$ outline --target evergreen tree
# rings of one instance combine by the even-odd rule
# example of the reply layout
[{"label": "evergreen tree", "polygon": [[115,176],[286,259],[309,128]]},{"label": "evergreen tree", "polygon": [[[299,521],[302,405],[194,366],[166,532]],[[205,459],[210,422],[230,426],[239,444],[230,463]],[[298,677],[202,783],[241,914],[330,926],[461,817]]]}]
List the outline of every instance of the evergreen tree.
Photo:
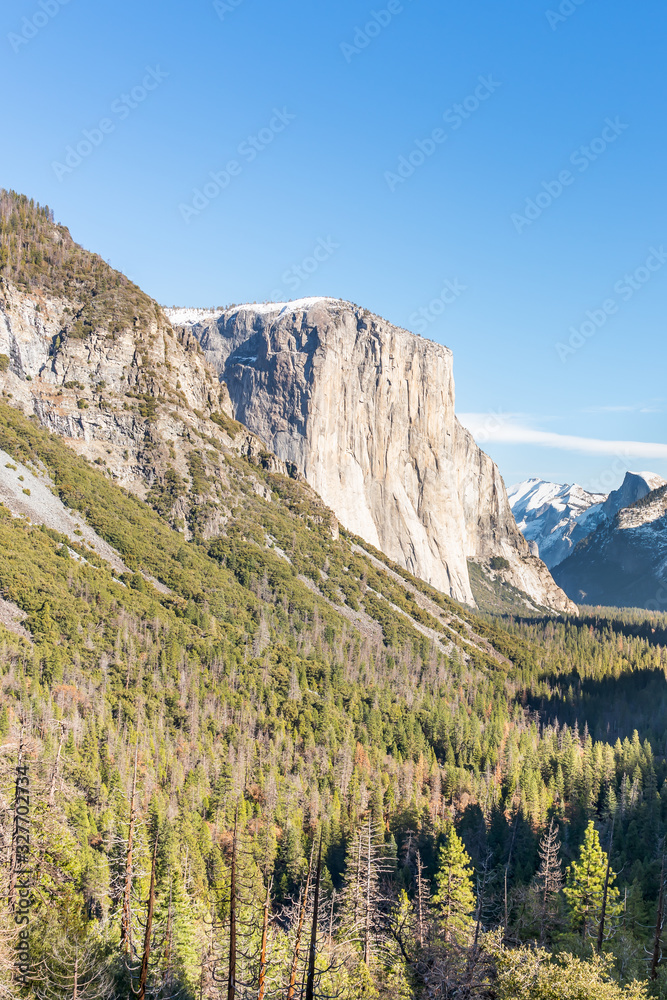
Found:
[{"label": "evergreen tree", "polygon": [[[602,914],[608,865],[608,858],[601,846],[598,833],[592,820],[587,827],[578,859],[569,866],[563,891],[570,907],[570,916],[572,928],[580,932],[583,938],[597,936]],[[607,893],[606,912],[607,918],[612,918],[620,912],[618,889],[613,885],[616,875],[610,868]]]},{"label": "evergreen tree", "polygon": [[471,926],[473,913],[475,906],[475,898],[471,860],[462,842],[452,826],[445,843],[440,850],[438,858],[438,869],[436,875],[438,890],[433,899],[439,910],[443,936],[445,942],[464,936]]}]

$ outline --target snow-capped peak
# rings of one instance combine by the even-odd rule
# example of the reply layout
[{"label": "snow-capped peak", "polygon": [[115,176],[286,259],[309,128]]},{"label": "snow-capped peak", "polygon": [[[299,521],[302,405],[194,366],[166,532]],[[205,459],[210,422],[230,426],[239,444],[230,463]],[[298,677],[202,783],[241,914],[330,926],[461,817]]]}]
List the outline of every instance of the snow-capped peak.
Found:
[{"label": "snow-capped peak", "polygon": [[595,528],[601,516],[602,506],[607,499],[606,495],[590,493],[577,484],[557,484],[534,478],[508,488],[508,497],[519,528],[528,540],[537,544],[540,556],[551,569],[569,555],[577,542]]}]

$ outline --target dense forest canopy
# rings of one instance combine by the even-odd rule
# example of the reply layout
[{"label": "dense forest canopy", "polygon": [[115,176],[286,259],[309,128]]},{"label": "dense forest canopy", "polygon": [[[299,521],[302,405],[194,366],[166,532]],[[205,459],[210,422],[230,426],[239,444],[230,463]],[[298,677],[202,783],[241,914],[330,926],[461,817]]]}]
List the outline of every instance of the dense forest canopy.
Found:
[{"label": "dense forest canopy", "polygon": [[[189,541],[168,521],[169,490],[193,489],[195,479],[158,484],[140,501],[5,400],[0,403],[0,449],[50,482],[55,495],[118,551],[127,571],[116,570],[89,544],[15,516],[0,504],[0,852],[0,996],[62,998],[307,998],[574,997],[667,997],[667,966],[662,960],[667,812],[667,615],[591,607],[568,619],[483,614],[455,604],[334,525],[328,511],[305,485],[244,458],[229,454],[230,514],[224,532],[211,539],[194,530]],[[0,274],[15,285],[95,299],[97,267],[65,234],[55,245],[41,240],[49,211],[5,192],[0,199]],[[126,323],[123,281],[99,294],[123,293],[115,322]]]}]

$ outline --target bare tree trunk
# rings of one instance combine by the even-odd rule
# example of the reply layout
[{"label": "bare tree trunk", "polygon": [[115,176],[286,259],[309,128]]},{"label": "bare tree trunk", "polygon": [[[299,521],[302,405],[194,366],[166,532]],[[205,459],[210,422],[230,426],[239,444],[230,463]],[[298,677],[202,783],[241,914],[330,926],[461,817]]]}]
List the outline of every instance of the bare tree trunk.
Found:
[{"label": "bare tree trunk", "polygon": [[144,944],[138,994],[139,1000],[145,1000],[147,987],[151,947],[152,929],[154,913],[155,899],[155,885],[156,875],[158,842],[159,834],[156,834],[151,869],[151,875],[147,914],[144,940]]},{"label": "bare tree trunk", "polygon": [[48,796],[48,804],[49,808],[52,808],[54,804],[58,773],[58,769],[65,735],[65,727],[61,726],[60,738],[59,739],[57,755],[54,764],[51,780]]},{"label": "bare tree trunk", "polygon": [[417,877],[418,899],[418,937],[420,948],[424,947],[424,923],[423,890],[423,866],[421,860],[421,856],[419,851],[417,851]]},{"label": "bare tree trunk", "polygon": [[333,890],[332,895],[330,912],[328,934],[328,946],[330,951],[332,947],[333,936],[332,938],[333,930],[333,924],[334,910],[336,894],[335,890]]},{"label": "bare tree trunk", "polygon": [[237,888],[237,854],[238,822],[238,804],[237,806],[235,819],[230,880],[230,919],[228,983],[227,996],[228,1000],[235,1000],[236,992],[237,933],[236,918]]},{"label": "bare tree trunk", "polygon": [[78,954],[78,947],[75,954],[74,976],[73,991],[73,995],[72,1000],[78,1000],[78,965],[79,961]]},{"label": "bare tree trunk", "polygon": [[613,844],[613,838],[615,821],[614,817],[612,824],[610,835],[604,886],[603,893],[602,907],[598,931],[597,944],[597,953],[601,954],[604,938],[604,934],[610,875],[610,870],[611,852]]},{"label": "bare tree trunk", "polygon": [[132,953],[131,905],[133,868],[133,842],[136,819],[136,792],[137,776],[138,736],[135,745],[135,749],[133,775],[126,860],[122,910],[120,943],[121,949],[128,954]]},{"label": "bare tree trunk", "polygon": [[25,791],[23,787],[26,769],[24,764],[25,754],[25,727],[22,726],[20,736],[16,772],[12,835],[9,870],[8,907],[11,913],[15,910],[16,903],[16,891],[18,872],[19,837],[21,837],[20,820],[18,809]]},{"label": "bare tree trunk", "polygon": [[367,966],[370,958],[370,930],[371,908],[371,888],[372,884],[371,873],[372,866],[371,847],[371,841],[372,837],[371,828],[371,821],[369,816],[368,826],[367,865],[366,882],[367,880],[365,915],[364,944],[364,961]]},{"label": "bare tree trunk", "polygon": [[313,911],[311,933],[307,983],[305,996],[305,1000],[314,1000],[315,974],[315,970],[317,951],[317,938],[320,884],[322,859],[322,838],[320,835],[320,842],[315,883]]},{"label": "bare tree trunk", "polygon": [[509,853],[504,875],[504,918],[503,941],[507,941],[508,921],[508,875],[511,863],[515,839],[518,820],[518,814],[514,822],[512,837]]},{"label": "bare tree trunk", "polygon": [[172,943],[172,885],[170,881],[169,902],[165,945],[164,968],[164,980],[166,981],[169,975],[170,970]]},{"label": "bare tree trunk", "polygon": [[359,896],[361,880],[361,852],[362,848],[360,831],[358,837],[357,869],[355,884],[354,913],[354,925],[356,930],[358,921],[359,903]]},{"label": "bare tree trunk", "polygon": [[661,952],[661,943],[664,918],[665,858],[664,847],[663,849],[661,868],[660,887],[655,931],[653,955],[651,964],[650,979],[656,981]]},{"label": "bare tree trunk", "polygon": [[300,906],[298,923],[291,968],[289,985],[287,995],[287,1000],[293,1000],[296,990],[296,981],[298,969],[298,964],[302,935],[306,912],[313,864],[313,860],[314,844],[311,852],[306,883]]},{"label": "bare tree trunk", "polygon": [[266,989],[267,958],[268,931],[272,881],[269,877],[267,884],[267,888],[263,911],[263,919],[260,958],[259,983],[258,986],[258,996],[257,1000],[264,1000]]}]

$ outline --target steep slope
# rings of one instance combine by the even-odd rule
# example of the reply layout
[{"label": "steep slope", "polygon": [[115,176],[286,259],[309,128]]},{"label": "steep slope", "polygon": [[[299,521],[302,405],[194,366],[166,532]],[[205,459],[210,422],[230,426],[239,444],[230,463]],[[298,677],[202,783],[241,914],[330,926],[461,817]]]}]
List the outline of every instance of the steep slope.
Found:
[{"label": "steep slope", "polygon": [[[455,419],[451,353],[349,305],[329,300],[236,310],[210,331],[204,354],[193,332],[203,333],[199,312],[175,329],[158,305],[100,258],[77,247],[66,228],[55,224],[47,211],[19,196],[0,193],[0,386],[6,398],[65,439],[80,454],[104,468],[112,478],[165,512],[187,537],[213,537],[225,526],[231,479],[226,457],[250,455],[256,463],[304,476],[349,529],[445,593],[472,604],[468,559],[504,576],[508,584],[526,593],[533,608],[573,609],[515,527],[498,470]],[[225,384],[217,375],[225,366]]]},{"label": "steep slope", "polygon": [[187,310],[167,310],[167,316],[184,337],[192,332],[228,388],[234,416],[267,443],[279,458],[300,472],[336,514],[342,524],[418,576],[460,601],[473,602],[467,561],[501,569],[508,583],[529,595],[535,605],[562,611],[574,610],[516,528],[499,471],[455,417],[452,351],[402,330],[359,307],[335,299],[305,299],[290,303],[240,307],[208,315]]},{"label": "steep slope", "polygon": [[[230,586],[245,588],[243,625],[254,633],[260,621],[259,609],[263,604],[266,622],[273,616],[268,596],[278,591],[270,600],[286,599],[288,607],[312,622],[319,615],[334,628],[389,649],[411,648],[415,656],[457,653],[460,658],[482,667],[506,665],[513,645],[499,631],[397,566],[353,536],[339,533],[336,519],[308,484],[258,466],[246,458],[227,457],[231,484],[226,498],[230,516],[212,541],[200,538],[185,548],[182,538],[150,505],[120,489],[101,470],[73,454],[66,445],[7,404],[0,401],[0,455],[4,459],[0,481],[0,521],[20,533],[42,526],[59,547],[59,554],[111,574],[111,583],[130,582],[134,588],[151,593],[165,607],[181,606],[183,594],[202,604],[215,604],[219,590],[225,595],[220,607],[231,599]],[[0,562],[0,592],[33,618],[37,608],[30,584],[13,572],[10,563]]]},{"label": "steep slope", "polygon": [[604,515],[608,520],[612,520],[618,512],[642,499],[666,484],[665,480],[657,474],[649,472],[627,472],[620,488],[610,493],[602,509]]},{"label": "steep slope", "polygon": [[596,531],[578,545],[573,554],[554,569],[554,577],[573,599],[590,604],[663,610],[667,609],[667,485],[663,485],[628,507],[621,509],[612,520],[604,520]]},{"label": "steep slope", "polygon": [[229,399],[192,335],[177,335],[156,303],[102,260],[74,243],[66,227],[55,225],[47,211],[19,196],[0,193],[0,388],[4,397],[66,440],[73,449],[106,470],[109,476],[141,497],[148,497],[189,537],[198,533],[208,537],[217,532],[227,515],[222,502],[231,482],[226,456],[248,455],[277,469],[279,465],[262,442],[230,417]]},{"label": "steep slope", "polygon": [[537,479],[532,479],[508,488],[508,499],[519,528],[528,541],[537,544],[540,557],[551,570],[570,555],[577,543],[595,529],[603,516],[603,505],[607,499],[606,495],[589,493],[576,484],[561,485]]}]

